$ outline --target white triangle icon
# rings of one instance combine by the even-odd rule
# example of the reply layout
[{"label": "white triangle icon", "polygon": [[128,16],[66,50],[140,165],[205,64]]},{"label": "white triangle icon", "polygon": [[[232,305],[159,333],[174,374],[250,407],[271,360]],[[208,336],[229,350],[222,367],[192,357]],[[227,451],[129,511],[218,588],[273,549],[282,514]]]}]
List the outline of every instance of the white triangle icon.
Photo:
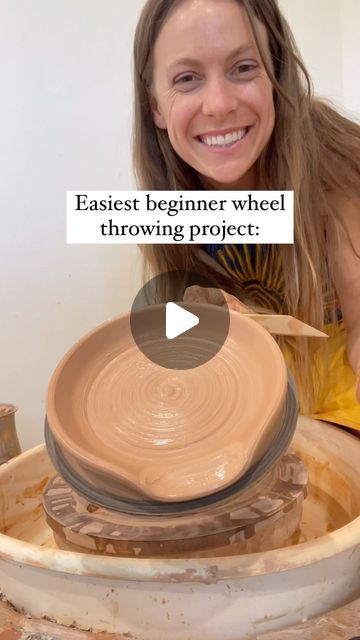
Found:
[{"label": "white triangle icon", "polygon": [[172,339],[184,333],[199,324],[199,318],[195,315],[184,309],[175,303],[170,302],[166,304],[166,336],[168,339]]}]

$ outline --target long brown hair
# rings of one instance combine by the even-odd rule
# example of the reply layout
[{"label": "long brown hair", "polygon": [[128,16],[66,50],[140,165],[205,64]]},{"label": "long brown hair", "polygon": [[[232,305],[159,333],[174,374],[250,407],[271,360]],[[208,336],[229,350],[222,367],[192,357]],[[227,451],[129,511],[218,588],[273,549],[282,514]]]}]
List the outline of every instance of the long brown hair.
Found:
[{"label": "long brown hair", "polygon": [[[276,0],[235,0],[246,11],[263,64],[273,85],[276,119],[272,136],[257,163],[257,171],[262,189],[277,190],[294,189],[295,203],[295,245],[278,245],[278,256],[283,268],[284,283],[282,312],[293,315],[322,330],[324,323],[324,310],[326,305],[331,318],[335,320],[336,304],[331,277],[327,263],[326,228],[329,223],[342,223],[341,211],[337,211],[332,194],[340,194],[360,200],[360,127],[339,113],[329,104],[314,97],[310,78],[302,61],[290,29],[279,9]],[[134,168],[138,187],[147,190],[201,190],[198,174],[173,151],[166,130],[158,129],[154,124],[150,105],[154,43],[168,15],[182,0],[148,0],[142,12],[136,31],[134,49],[135,95],[134,158]],[[154,273],[177,269],[204,272],[204,263],[199,259],[197,248],[192,245],[148,245],[142,247],[145,263]],[[309,376],[312,351],[319,343],[310,341],[295,342],[289,339],[285,342],[292,357],[295,375],[302,388],[302,410],[308,412],[318,391],[315,387],[316,379]],[[238,281],[223,280],[215,270],[211,275],[216,283],[243,300],[244,294]],[[257,19],[266,27],[273,68],[268,65],[257,31]]]}]

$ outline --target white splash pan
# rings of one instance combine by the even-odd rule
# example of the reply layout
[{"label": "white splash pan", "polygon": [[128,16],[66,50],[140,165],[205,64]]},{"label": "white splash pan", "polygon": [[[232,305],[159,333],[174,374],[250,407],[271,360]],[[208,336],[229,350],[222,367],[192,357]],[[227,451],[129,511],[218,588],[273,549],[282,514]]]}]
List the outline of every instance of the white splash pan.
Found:
[{"label": "white splash pan", "polygon": [[360,595],[360,441],[335,427],[300,417],[293,447],[306,463],[310,473],[311,491],[305,503],[300,538],[308,541],[277,550],[238,556],[217,558],[162,560],[111,558],[58,550],[42,515],[41,500],[42,488],[53,472],[44,444],[30,450],[0,467],[0,530],[0,590],[15,607],[36,618],[47,617],[61,624],[99,631],[117,632],[132,640],[238,640],[294,624],[330,610]]}]

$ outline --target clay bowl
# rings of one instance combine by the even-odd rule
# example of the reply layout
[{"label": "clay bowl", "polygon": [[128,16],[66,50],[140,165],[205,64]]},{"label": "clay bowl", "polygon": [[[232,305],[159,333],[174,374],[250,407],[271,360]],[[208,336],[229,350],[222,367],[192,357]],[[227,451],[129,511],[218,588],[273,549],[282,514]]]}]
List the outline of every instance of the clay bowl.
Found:
[{"label": "clay bowl", "polygon": [[45,438],[48,454],[59,474],[76,493],[97,506],[123,514],[139,516],[172,516],[177,517],[182,514],[205,509],[210,506],[218,506],[232,497],[242,498],[247,496],[250,489],[264,480],[269,472],[273,470],[291,443],[295,431],[298,415],[298,406],[295,385],[289,374],[288,387],[282,424],[281,428],[262,457],[257,461],[238,479],[232,484],[212,494],[184,501],[166,502],[151,500],[133,488],[119,482],[116,485],[116,494],[113,493],[114,482],[88,468],[86,464],[81,463],[73,456],[63,450],[53,437],[46,419],[45,422]]},{"label": "clay bowl", "polygon": [[[114,494],[125,485],[153,500],[169,502],[189,500],[214,493],[232,484],[264,455],[281,428],[287,391],[287,371],[280,349],[268,332],[246,316],[231,311],[228,337],[220,351],[204,365],[190,369],[172,370],[162,367],[147,359],[138,348],[131,334],[129,314],[122,316],[102,325],[80,340],[64,357],[53,374],[49,387],[47,402],[47,418],[53,437],[65,454],[70,456],[98,479],[103,478],[106,486]],[[177,339],[179,357],[190,362],[207,348],[212,338],[211,330],[226,312],[221,308],[209,305],[192,304],[191,309],[194,314],[204,314],[204,305],[209,324],[203,323]],[[170,349],[166,336],[159,340],[159,318],[163,317],[163,305],[153,305],[144,310],[149,342],[153,339],[157,351]]]}]

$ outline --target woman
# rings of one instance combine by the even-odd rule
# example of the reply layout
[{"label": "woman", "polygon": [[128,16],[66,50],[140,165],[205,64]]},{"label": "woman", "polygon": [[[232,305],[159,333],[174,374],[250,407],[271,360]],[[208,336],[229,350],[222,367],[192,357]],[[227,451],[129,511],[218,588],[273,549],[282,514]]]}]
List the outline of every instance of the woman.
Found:
[{"label": "woman", "polygon": [[360,128],[312,95],[311,82],[297,51],[291,32],[274,0],[148,0],[143,10],[135,35],[135,102],[134,165],[139,188],[148,190],[241,189],[295,190],[295,245],[256,245],[251,247],[211,245],[203,249],[189,245],[156,245],[143,248],[146,263],[156,272],[180,269],[211,274],[215,285],[226,290],[232,307],[244,312],[244,304],[295,316],[320,329],[325,328],[330,336],[326,346],[319,347],[318,341],[285,340],[281,344],[299,385],[302,412],[360,430],[360,251]]}]

